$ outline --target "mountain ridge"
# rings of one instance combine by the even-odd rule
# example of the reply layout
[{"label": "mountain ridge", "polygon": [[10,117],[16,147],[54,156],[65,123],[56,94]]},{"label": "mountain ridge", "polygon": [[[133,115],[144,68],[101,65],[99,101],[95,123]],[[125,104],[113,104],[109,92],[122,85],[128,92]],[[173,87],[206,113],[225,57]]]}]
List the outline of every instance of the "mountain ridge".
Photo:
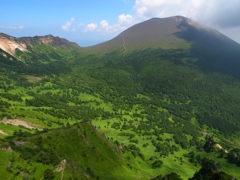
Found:
[{"label": "mountain ridge", "polygon": [[204,36],[204,34],[210,34],[223,43],[228,42],[234,44],[240,48],[240,44],[234,41],[222,34],[216,30],[205,26],[196,22],[196,21],[190,19],[182,16],[172,16],[174,17],[160,18],[153,18],[139,23],[132,26],[121,33],[117,36],[110,40],[96,45],[84,48],[88,51],[93,52],[102,52],[116,50],[120,50],[125,52],[124,44],[127,49],[132,50],[137,49],[156,48],[169,49],[173,48],[174,49],[185,49],[191,47],[195,43],[197,39],[186,37],[185,34],[190,30],[193,36],[197,37],[200,36]]},{"label": "mountain ridge", "polygon": [[0,47],[1,49],[15,57],[16,57],[15,52],[15,51],[17,48],[22,51],[24,52],[28,52],[29,51],[28,47],[33,47],[35,43],[38,43],[48,45],[54,48],[60,47],[64,49],[70,48],[72,46],[80,48],[76,43],[72,42],[60,37],[51,35],[51,34],[43,36],[26,37],[22,37],[18,38],[2,33],[0,33]]}]

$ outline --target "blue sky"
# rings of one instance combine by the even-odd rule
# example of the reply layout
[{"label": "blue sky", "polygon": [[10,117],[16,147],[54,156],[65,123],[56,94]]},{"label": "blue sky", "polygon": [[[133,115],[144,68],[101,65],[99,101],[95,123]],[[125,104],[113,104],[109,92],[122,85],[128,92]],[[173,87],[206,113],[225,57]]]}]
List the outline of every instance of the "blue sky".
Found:
[{"label": "blue sky", "polygon": [[0,32],[2,32],[17,37],[42,35],[53,34],[51,35],[62,37],[75,42],[82,46],[87,46],[96,44],[111,39],[127,28],[139,22],[155,17],[165,17],[177,15],[182,15],[214,28],[240,43],[240,0],[227,0],[227,4],[225,0],[165,0],[40,0],[0,0]]}]

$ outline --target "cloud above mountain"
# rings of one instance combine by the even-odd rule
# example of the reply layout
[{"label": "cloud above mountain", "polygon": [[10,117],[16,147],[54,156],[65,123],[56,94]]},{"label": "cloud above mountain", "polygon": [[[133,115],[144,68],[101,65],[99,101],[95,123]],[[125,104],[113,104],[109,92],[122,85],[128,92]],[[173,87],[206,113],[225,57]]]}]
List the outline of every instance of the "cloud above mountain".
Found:
[{"label": "cloud above mountain", "polygon": [[122,31],[132,25],[136,23],[137,22],[132,15],[128,14],[120,14],[118,17],[118,22],[114,24],[111,25],[107,20],[102,20],[98,23],[91,23],[87,25],[84,31],[85,32],[97,31],[98,32],[107,34],[110,33],[114,33]]},{"label": "cloud above mountain", "polygon": [[190,0],[171,0],[173,1],[165,0],[135,0],[135,3],[133,7],[133,14],[120,14],[118,17],[118,22],[114,24],[109,24],[107,19],[105,19],[99,22],[92,22],[86,26],[84,32],[88,32],[95,31],[103,33],[110,33],[119,32],[138,22],[154,17],[166,17],[178,15],[182,15],[191,18],[209,25],[216,26],[223,28],[233,28],[240,27],[240,13],[239,9],[240,5],[240,0],[230,0],[227,2],[224,0],[196,0],[198,1]]},{"label": "cloud above mountain", "polygon": [[85,32],[90,32],[96,30],[98,26],[96,23],[91,23],[87,25],[84,31]]},{"label": "cloud above mountain", "polygon": [[136,14],[135,17],[140,18],[138,19],[145,20],[154,17],[161,17],[159,18],[177,15],[182,15],[193,19],[202,23],[213,27],[228,35],[229,37],[234,39],[240,43],[240,38],[239,34],[240,30],[240,13],[239,9],[240,5],[240,1],[238,0],[205,0],[171,0],[173,1],[165,0],[151,0],[151,3],[147,0],[135,0],[134,10]]},{"label": "cloud above mountain", "polygon": [[[68,31],[71,27],[73,23],[75,20],[75,18],[71,18],[70,20],[65,23],[65,24],[61,26],[61,29],[64,31]],[[75,28],[71,29],[74,30],[74,29]]]},{"label": "cloud above mountain", "polygon": [[20,26],[0,26],[0,29],[24,29],[24,26],[22,25]]},{"label": "cloud above mountain", "polygon": [[215,7],[210,15],[211,19],[213,23],[220,26],[221,27],[235,27],[240,26],[240,9],[239,11],[240,5],[240,1],[238,0],[232,0],[234,1],[227,2],[227,3],[222,1],[222,3],[216,3]]},{"label": "cloud above mountain", "polygon": [[205,21],[205,22],[223,27],[233,27],[240,26],[240,13],[239,9],[240,5],[240,0],[231,0],[227,1],[223,0],[199,0],[195,1],[191,0],[174,0],[170,1],[166,0],[153,0],[150,2],[147,0],[136,0],[135,2],[134,9],[138,17],[145,18],[143,19],[154,17],[164,17],[176,15],[181,15],[185,16],[201,21]]},{"label": "cloud above mountain", "polygon": [[[240,0],[228,0],[227,2],[224,0],[171,0],[173,1],[166,0],[122,0],[124,4],[128,4],[131,1],[132,3],[132,11],[127,13],[120,13],[116,18],[116,14],[114,15],[115,17],[108,17],[101,19],[97,21],[81,22],[82,19],[72,18],[60,27],[64,31],[72,31],[87,33],[92,33],[101,34],[101,36],[111,37],[115,36],[119,33],[126,29],[135,24],[154,17],[164,18],[165,17],[180,15],[187,17],[214,28],[226,34],[230,37],[240,42],[239,32],[240,30],[240,13],[239,9],[240,5]],[[78,21],[75,25],[75,23],[78,19]]]}]

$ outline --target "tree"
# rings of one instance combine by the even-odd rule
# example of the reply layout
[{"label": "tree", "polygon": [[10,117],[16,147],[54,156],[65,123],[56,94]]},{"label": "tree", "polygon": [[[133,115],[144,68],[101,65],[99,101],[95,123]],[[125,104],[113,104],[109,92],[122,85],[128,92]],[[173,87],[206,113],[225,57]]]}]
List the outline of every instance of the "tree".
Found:
[{"label": "tree", "polygon": [[152,163],[152,168],[155,168],[153,169],[161,167],[163,163],[161,160],[157,160]]},{"label": "tree", "polygon": [[54,179],[55,176],[52,170],[48,169],[47,168],[44,172],[44,180],[50,180]]},{"label": "tree", "polygon": [[217,167],[212,160],[207,159],[203,159],[202,166],[202,167],[199,171],[195,173],[193,177],[188,180],[229,180],[236,179],[226,173],[221,171],[219,172],[218,168]]},{"label": "tree", "polygon": [[213,138],[214,137],[208,136],[206,137],[206,141],[203,147],[206,152],[211,152],[212,151],[215,144],[215,142]]},{"label": "tree", "polygon": [[178,174],[174,172],[169,174],[168,174],[163,177],[160,175],[157,176],[152,179],[153,180],[182,180]]}]

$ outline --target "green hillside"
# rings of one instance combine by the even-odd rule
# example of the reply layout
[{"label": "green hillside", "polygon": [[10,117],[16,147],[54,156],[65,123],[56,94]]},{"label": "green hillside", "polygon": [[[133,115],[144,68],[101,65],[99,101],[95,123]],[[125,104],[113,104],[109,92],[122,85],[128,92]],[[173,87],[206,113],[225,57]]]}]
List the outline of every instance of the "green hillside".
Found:
[{"label": "green hillside", "polygon": [[129,168],[124,158],[123,154],[116,145],[112,144],[103,134],[99,132],[89,123],[79,123],[74,125],[64,127],[54,130],[45,130],[41,132],[37,132],[33,135],[21,130],[15,131],[14,136],[5,139],[1,141],[1,146],[9,147],[10,145],[12,150],[1,150],[1,155],[4,160],[1,164],[1,176],[7,179],[20,179],[24,178],[31,179],[40,179],[43,177],[48,180],[50,176],[49,174],[47,178],[46,171],[49,170],[49,173],[57,179],[100,179],[123,179],[123,174],[125,179],[135,179],[134,171]]},{"label": "green hillside", "polygon": [[[4,179],[114,179],[200,179],[217,177],[227,179],[233,177],[240,179],[239,171],[240,161],[240,123],[239,118],[240,98],[239,60],[239,45],[225,37],[220,36],[220,41],[212,32],[206,35],[206,30],[200,31],[196,25],[194,29],[188,28],[190,35],[182,31],[174,29],[172,22],[176,22],[176,18],[169,20],[165,19],[170,29],[176,33],[171,43],[178,43],[179,39],[188,45],[183,48],[172,47],[166,42],[168,48],[156,46],[157,38],[153,49],[152,44],[145,40],[144,48],[135,48],[137,44],[131,33],[137,32],[136,36],[140,37],[142,30],[135,31],[137,26],[124,32],[126,36],[132,37],[133,41],[128,41],[127,51],[123,53],[122,44],[117,45],[112,49],[108,49],[108,45],[116,44],[116,39],[95,47],[81,48],[65,41],[63,48],[59,43],[45,44],[33,37],[27,51],[15,50],[15,56],[0,49],[0,118],[1,174]],[[194,39],[193,33],[197,33],[206,37],[212,37],[213,41],[206,41],[200,38]],[[217,47],[220,51],[212,51],[205,47]],[[160,20],[154,19],[146,23],[150,26],[154,22]],[[183,18],[180,24],[184,25],[187,21]],[[218,42],[226,42],[226,46],[222,45]],[[145,27],[143,23],[139,26]]]}]

